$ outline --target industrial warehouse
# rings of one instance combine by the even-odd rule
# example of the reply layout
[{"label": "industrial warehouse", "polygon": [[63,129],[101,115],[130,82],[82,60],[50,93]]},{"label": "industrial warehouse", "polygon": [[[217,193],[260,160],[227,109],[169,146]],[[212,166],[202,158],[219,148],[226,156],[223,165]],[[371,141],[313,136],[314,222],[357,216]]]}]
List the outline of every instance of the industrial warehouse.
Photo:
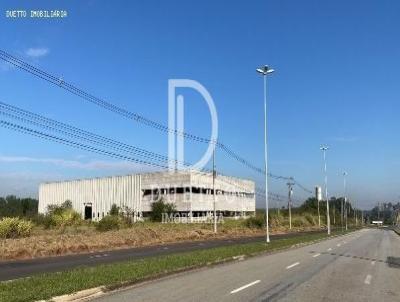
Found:
[{"label": "industrial warehouse", "polygon": [[59,205],[67,200],[71,201],[73,208],[85,218],[97,221],[107,215],[114,203],[122,209],[129,209],[135,221],[146,219],[151,211],[151,203],[161,199],[169,203],[173,203],[178,213],[191,217],[210,217],[214,209],[214,186],[215,188],[215,202],[217,214],[226,217],[244,217],[255,214],[255,185],[254,181],[219,175],[215,176],[215,185],[213,186],[213,174],[191,170],[187,171],[161,172],[128,175],[47,183],[41,184],[39,190],[39,213],[45,213],[49,205]]}]

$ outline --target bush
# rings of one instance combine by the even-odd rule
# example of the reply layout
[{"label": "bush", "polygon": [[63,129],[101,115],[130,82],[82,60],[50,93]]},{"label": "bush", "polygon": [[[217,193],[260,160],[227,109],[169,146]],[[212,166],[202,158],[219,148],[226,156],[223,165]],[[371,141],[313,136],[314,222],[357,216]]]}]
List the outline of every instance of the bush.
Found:
[{"label": "bush", "polygon": [[99,231],[104,232],[113,230],[117,230],[124,226],[124,222],[122,218],[122,217],[114,215],[107,215],[99,221],[96,225],[96,229]]},{"label": "bush", "polygon": [[120,213],[120,209],[116,204],[112,204],[109,214],[112,216],[118,216]]},{"label": "bush", "polygon": [[39,214],[31,220],[37,225],[43,226],[46,230],[47,229],[53,226],[52,216],[43,214]]},{"label": "bush", "polygon": [[17,218],[11,218],[7,217],[0,220],[0,238],[13,238],[26,237],[30,236],[33,226],[33,224],[29,221]]},{"label": "bush", "polygon": [[82,223],[81,215],[74,210],[72,209],[65,209],[60,213],[51,215],[51,220],[53,225],[57,227],[73,226],[78,225]]},{"label": "bush", "polygon": [[259,215],[255,216],[253,216],[246,219],[245,221],[245,225],[249,228],[258,228],[260,229],[264,227],[265,225],[265,221],[263,216]]},{"label": "bush", "polygon": [[55,227],[59,228],[63,228],[67,226],[77,226],[81,224],[82,220],[81,215],[72,208],[72,203],[68,200],[61,205],[49,205],[47,209],[47,214],[45,215],[39,214],[36,219],[37,223],[42,225],[46,228]]},{"label": "bush", "polygon": [[313,226],[316,225],[316,224],[315,220],[313,216],[309,214],[307,214],[306,213],[305,218],[309,224]]},{"label": "bush", "polygon": [[162,220],[162,215],[165,213],[169,215],[175,213],[176,211],[176,206],[172,203],[166,203],[161,199],[157,201],[156,201],[151,204],[151,210],[150,219],[153,221],[157,222],[161,222]]},{"label": "bush", "polygon": [[293,218],[292,221],[292,226],[295,227],[301,227],[305,225],[304,221],[300,218]]}]

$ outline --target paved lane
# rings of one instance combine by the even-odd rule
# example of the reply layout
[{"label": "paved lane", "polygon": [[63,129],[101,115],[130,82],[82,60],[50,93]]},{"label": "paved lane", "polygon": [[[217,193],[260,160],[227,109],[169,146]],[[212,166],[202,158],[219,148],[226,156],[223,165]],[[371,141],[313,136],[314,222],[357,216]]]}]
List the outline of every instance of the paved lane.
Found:
[{"label": "paved lane", "polygon": [[364,229],[360,231],[308,246],[267,256],[262,256],[243,261],[201,270],[163,279],[116,292],[95,300],[99,302],[146,301],[265,301],[394,301],[400,301],[400,237],[389,230]]}]

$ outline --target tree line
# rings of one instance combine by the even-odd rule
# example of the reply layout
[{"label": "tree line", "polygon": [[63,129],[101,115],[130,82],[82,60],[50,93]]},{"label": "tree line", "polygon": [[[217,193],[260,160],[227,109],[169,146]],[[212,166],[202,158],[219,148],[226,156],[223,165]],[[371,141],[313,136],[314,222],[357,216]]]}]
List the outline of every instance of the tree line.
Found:
[{"label": "tree line", "polygon": [[0,197],[0,218],[5,217],[21,217],[32,218],[37,216],[38,212],[38,200],[31,198],[19,198],[13,195],[11,195],[4,197]]}]

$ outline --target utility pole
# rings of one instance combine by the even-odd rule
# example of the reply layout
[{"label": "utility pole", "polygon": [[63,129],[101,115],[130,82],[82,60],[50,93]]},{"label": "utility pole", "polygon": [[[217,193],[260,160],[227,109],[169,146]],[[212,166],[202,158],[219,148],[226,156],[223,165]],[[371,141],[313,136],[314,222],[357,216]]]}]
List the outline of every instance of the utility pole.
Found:
[{"label": "utility pole", "polygon": [[263,75],[264,85],[264,146],[265,168],[265,193],[266,211],[265,216],[266,214],[266,243],[270,243],[269,232],[269,212],[268,189],[268,164],[267,141],[267,87],[267,75],[273,73],[274,71],[273,69],[266,65],[262,67],[255,70],[257,71],[257,72]]},{"label": "utility pole", "polygon": [[214,220],[214,232],[216,235],[217,231],[217,225],[216,208],[216,198],[215,181],[216,176],[215,163],[215,148],[216,146],[214,142],[213,155],[213,202]]},{"label": "utility pole", "polygon": [[364,226],[364,218],[363,209],[361,212],[361,225]]},{"label": "utility pole", "polygon": [[348,222],[347,218],[348,214],[347,205],[347,200],[346,193],[347,195],[346,188],[346,176],[349,174],[345,171],[343,172],[343,176],[344,194],[344,206],[342,202],[342,204],[344,207],[344,213],[343,213],[345,216],[345,226],[346,232],[348,229]]},{"label": "utility pole", "polygon": [[[358,226],[358,218],[357,211],[356,207],[354,209],[354,217],[356,226]],[[354,202],[354,206],[356,206],[355,203]]]},{"label": "utility pole", "polygon": [[[292,181],[291,183],[290,181],[287,183],[288,187],[288,203],[289,221],[289,229],[292,229],[292,222],[291,211],[292,203],[291,198],[293,191],[293,186],[296,184]],[[292,180],[293,178],[291,177],[290,179]]]},{"label": "utility pole", "polygon": [[317,199],[317,204],[318,218],[318,224],[319,228],[321,228],[321,224],[320,213],[320,201],[321,200]]},{"label": "utility pole", "polygon": [[341,200],[341,213],[340,211],[341,217],[341,223],[342,233],[344,230],[344,204],[343,206],[344,202],[344,196]]},{"label": "utility pole", "polygon": [[333,208],[333,225],[336,225],[336,207],[334,203]]},{"label": "utility pole", "polygon": [[321,191],[321,187],[317,185],[315,188],[315,197],[317,201],[317,206],[318,220],[318,224],[319,228],[321,227],[320,210],[320,202],[322,194]]},{"label": "utility pole", "polygon": [[327,172],[326,155],[326,151],[330,148],[327,146],[321,146],[320,149],[321,150],[323,151],[324,167],[325,181],[325,192],[326,204],[326,208],[327,214],[326,212],[327,218],[327,234],[330,235],[331,233],[330,219],[329,204],[328,194],[327,181]]}]

